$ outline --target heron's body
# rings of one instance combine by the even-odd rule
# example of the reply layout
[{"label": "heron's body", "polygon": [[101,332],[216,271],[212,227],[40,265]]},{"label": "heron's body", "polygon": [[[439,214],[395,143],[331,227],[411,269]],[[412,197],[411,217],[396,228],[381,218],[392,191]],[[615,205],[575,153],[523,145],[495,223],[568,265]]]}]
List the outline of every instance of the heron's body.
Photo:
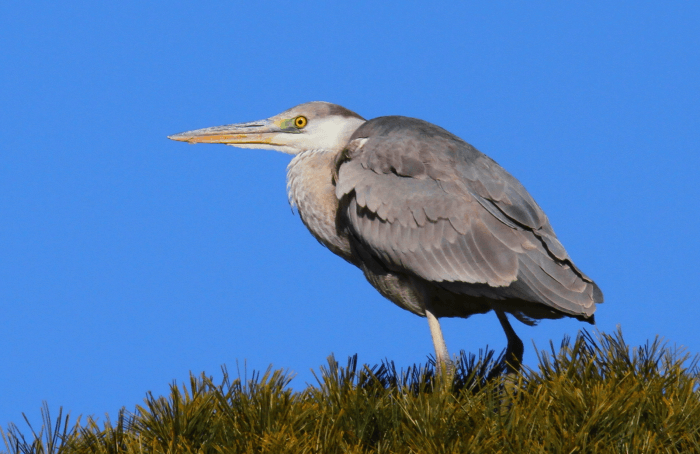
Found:
[{"label": "heron's body", "polygon": [[289,164],[287,178],[290,203],[297,208],[303,223],[320,243],[339,256],[362,269],[369,282],[384,296],[399,306],[419,315],[425,315],[411,279],[407,276],[399,276],[395,274],[377,272],[375,262],[369,257],[359,257],[353,248],[348,230],[343,227],[344,222],[340,214],[340,204],[336,194],[334,179],[335,168],[339,153],[335,151],[328,152],[302,153],[296,156]]},{"label": "heron's body", "polygon": [[295,155],[288,168],[288,189],[290,201],[313,236],[331,251],[362,269],[368,281],[384,296],[405,310],[428,318],[439,361],[449,361],[437,320],[441,317],[466,317],[495,310],[509,339],[508,358],[520,362],[523,346],[509,325],[505,312],[530,325],[539,319],[569,316],[592,323],[595,304],[603,301],[602,293],[592,280],[576,268],[550,226],[549,220],[522,185],[499,165],[456,136],[430,123],[406,117],[382,117],[367,121],[347,109],[327,103],[307,103],[260,122],[203,129],[170,137],[179,141],[220,143],[259,148],[276,148]]}]

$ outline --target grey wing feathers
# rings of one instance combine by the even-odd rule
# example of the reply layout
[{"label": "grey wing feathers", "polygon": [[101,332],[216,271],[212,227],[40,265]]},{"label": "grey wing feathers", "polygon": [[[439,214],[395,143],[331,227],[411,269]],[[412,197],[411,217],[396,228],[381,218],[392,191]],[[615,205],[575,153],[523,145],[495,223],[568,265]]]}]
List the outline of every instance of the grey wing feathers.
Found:
[{"label": "grey wing feathers", "polygon": [[541,303],[568,314],[590,316],[595,309],[595,303],[602,302],[602,294],[595,284],[575,267],[555,235],[546,216],[522,185],[495,162],[449,132],[424,121],[402,117],[381,117],[367,122],[356,131],[337,163],[336,193],[352,234],[389,268],[406,271],[432,282],[439,283],[454,292],[497,299],[516,298]]}]

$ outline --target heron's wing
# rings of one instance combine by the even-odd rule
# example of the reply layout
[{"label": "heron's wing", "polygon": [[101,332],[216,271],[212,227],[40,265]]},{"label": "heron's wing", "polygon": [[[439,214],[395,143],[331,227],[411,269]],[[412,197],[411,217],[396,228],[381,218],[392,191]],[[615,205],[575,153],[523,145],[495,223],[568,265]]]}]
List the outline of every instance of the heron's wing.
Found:
[{"label": "heron's wing", "polygon": [[444,130],[423,121],[401,117],[383,117],[366,123],[355,132],[343,154],[339,156],[336,191],[352,234],[389,268],[405,270],[429,281],[447,284],[451,290],[476,296],[494,296],[493,291],[483,295],[473,295],[479,287],[463,284],[488,284],[488,288],[503,287],[501,298],[514,297],[543,303],[568,313],[591,315],[594,310],[594,298],[595,285],[574,267],[561,243],[557,240],[546,216],[522,185],[495,162],[466,143]]}]

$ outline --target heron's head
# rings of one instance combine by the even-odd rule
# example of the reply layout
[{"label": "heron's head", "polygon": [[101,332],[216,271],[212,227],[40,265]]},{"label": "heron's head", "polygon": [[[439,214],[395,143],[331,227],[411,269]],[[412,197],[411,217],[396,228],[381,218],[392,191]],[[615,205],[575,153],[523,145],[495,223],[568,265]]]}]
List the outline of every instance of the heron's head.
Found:
[{"label": "heron's head", "polygon": [[310,102],[299,105],[267,119],[251,122],[226,125],[195,130],[169,136],[169,139],[191,143],[218,143],[245,148],[256,148],[271,149],[290,154],[297,154],[306,150],[342,150],[352,134],[365,120],[357,114],[340,106],[324,102]]}]

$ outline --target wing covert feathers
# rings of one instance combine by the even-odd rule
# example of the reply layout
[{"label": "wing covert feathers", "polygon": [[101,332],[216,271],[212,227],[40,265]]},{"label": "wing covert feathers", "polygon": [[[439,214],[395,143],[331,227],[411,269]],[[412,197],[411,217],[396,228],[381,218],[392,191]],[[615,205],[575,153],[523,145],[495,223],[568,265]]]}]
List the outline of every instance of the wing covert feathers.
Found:
[{"label": "wing covert feathers", "polygon": [[350,232],[388,268],[407,272],[433,283],[439,283],[454,292],[497,299],[520,299],[543,304],[567,314],[589,317],[603,298],[599,288],[574,266],[565,249],[557,239],[545,214],[521,184],[495,162],[449,132],[424,121],[403,117],[381,117],[365,123],[357,130],[336,162],[336,192]]}]

